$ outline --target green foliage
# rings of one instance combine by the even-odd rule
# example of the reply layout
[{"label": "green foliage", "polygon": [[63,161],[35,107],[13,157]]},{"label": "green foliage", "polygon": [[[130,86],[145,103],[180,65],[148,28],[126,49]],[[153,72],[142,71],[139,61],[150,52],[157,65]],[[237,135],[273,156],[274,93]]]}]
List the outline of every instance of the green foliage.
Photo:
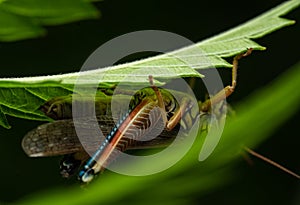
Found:
[{"label": "green foliage", "polygon": [[43,35],[45,35],[46,31],[42,26],[51,25],[57,25],[71,22],[81,20],[95,18],[99,17],[99,12],[89,1],[81,0],[9,0],[0,1],[0,41],[13,41],[25,39],[30,38],[34,38]]},{"label": "green foliage", "polygon": [[[149,69],[165,80],[173,78],[190,76],[197,77],[204,77],[194,69],[203,69],[209,66],[222,67],[231,67],[231,65],[222,58],[235,55],[251,47],[257,50],[265,49],[250,39],[260,37],[275,30],[294,23],[294,21],[283,19],[279,17],[300,5],[300,0],[294,0],[286,2],[258,17],[228,31],[188,47],[183,48],[172,52],[134,62],[116,66],[111,69],[98,69],[82,73],[75,73],[60,75],[22,78],[12,78],[0,79],[0,125],[6,128],[10,127],[5,115],[9,115],[21,118],[37,120],[49,120],[36,109],[47,100],[56,96],[62,96],[71,93],[74,85],[78,76],[85,76],[92,80],[102,75],[100,83],[108,83],[121,82],[125,76],[128,82],[135,82],[148,83],[147,80]],[[0,16],[1,10],[5,10],[6,14],[11,15],[12,10],[22,16],[21,20],[27,20],[30,16],[30,25],[37,25],[36,22],[48,24],[54,22],[64,23],[69,21],[70,19],[75,20],[77,16],[71,18],[63,16],[63,13],[73,13],[77,9],[81,10],[76,13],[91,17],[95,15],[93,8],[85,1],[72,1],[70,9],[66,11],[61,9],[63,5],[67,5],[71,1],[65,0],[58,4],[51,1],[43,1],[42,5],[46,9],[41,13],[37,7],[39,1],[32,0],[31,6],[21,4],[27,0],[13,2],[5,1],[0,3]],[[140,68],[147,68],[136,76],[131,73]],[[206,57],[204,57],[200,51],[204,51]],[[0,18],[0,23],[7,20]],[[187,63],[195,65],[191,68]],[[28,28],[27,32],[34,31]],[[207,58],[211,64],[207,64]],[[36,27],[37,31],[42,28]]]},{"label": "green foliage", "polygon": [[[54,190],[48,190],[28,196],[15,204],[73,204],[142,204],[192,204],[192,194],[200,196],[232,179],[234,172],[229,163],[237,160],[243,146],[254,147],[264,140],[299,109],[300,92],[294,90],[300,86],[300,62],[274,82],[245,99],[235,110],[238,115],[234,118],[228,120],[220,142],[217,148],[211,156],[203,162],[197,161],[204,139],[200,136],[190,151],[181,161],[171,168],[159,174],[142,177],[134,177],[122,176],[107,171],[84,190],[78,186],[58,188]],[[72,91],[73,84],[78,74],[73,74],[28,78],[0,79],[0,122],[2,126],[9,127],[5,114],[28,119],[49,120],[36,110],[45,101],[54,96],[65,95]],[[176,51],[180,55],[194,53],[195,46],[201,47],[205,52],[209,53],[209,57],[215,66],[231,66],[222,57],[232,56],[250,47],[260,50],[264,48],[249,39],[259,37],[293,22],[278,17],[299,5],[299,1],[294,0],[285,3],[267,13],[236,28],[187,48]],[[167,54],[118,67],[125,73],[141,64],[150,65],[154,63],[164,68],[169,63],[161,61]],[[178,64],[180,69],[176,71],[178,76],[167,76],[171,78],[181,76],[188,76],[199,75],[191,69]],[[198,69],[206,68],[200,61]],[[93,74],[101,74],[101,70],[96,70]],[[133,166],[143,166],[142,163]],[[118,80],[113,78],[113,82]]]}]

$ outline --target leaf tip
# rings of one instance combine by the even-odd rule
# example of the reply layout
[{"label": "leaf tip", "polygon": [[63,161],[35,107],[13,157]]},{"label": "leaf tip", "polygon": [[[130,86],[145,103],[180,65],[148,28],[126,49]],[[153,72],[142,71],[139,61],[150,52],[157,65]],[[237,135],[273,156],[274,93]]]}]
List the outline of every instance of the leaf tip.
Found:
[{"label": "leaf tip", "polygon": [[294,20],[290,20],[291,25],[292,24],[294,24],[298,21]]},{"label": "leaf tip", "polygon": [[11,129],[11,125],[10,125],[6,122],[2,123],[4,122],[0,123],[1,126],[7,129]]},{"label": "leaf tip", "polygon": [[261,46],[257,47],[253,47],[253,50],[263,51],[267,49],[267,47]]},{"label": "leaf tip", "polygon": [[267,49],[267,47],[262,47],[258,50],[262,50],[262,51]]}]

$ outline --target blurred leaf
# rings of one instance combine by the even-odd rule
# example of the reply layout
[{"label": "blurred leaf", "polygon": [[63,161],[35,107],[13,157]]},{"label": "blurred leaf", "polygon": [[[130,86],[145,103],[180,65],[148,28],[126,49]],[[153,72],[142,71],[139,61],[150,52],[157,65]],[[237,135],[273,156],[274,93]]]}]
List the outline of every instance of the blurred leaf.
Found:
[{"label": "blurred leaf", "polygon": [[[204,77],[195,70],[216,66],[231,67],[222,57],[228,57],[244,51],[250,47],[260,50],[265,49],[250,39],[260,37],[277,29],[294,23],[294,21],[279,18],[279,16],[284,14],[300,5],[300,0],[293,0],[284,3],[254,19],[228,31],[193,45],[171,52],[142,60],[106,68],[74,73],[60,75],[20,78],[8,78],[0,79],[0,117],[1,125],[7,128],[9,127],[5,114],[21,118],[39,120],[50,120],[42,115],[37,109],[45,101],[56,96],[62,96],[72,92],[72,89],[79,76],[83,79],[87,79],[82,84],[106,83],[105,87],[111,83],[124,82],[135,83],[144,83],[148,84],[148,76],[150,72],[157,79],[161,79],[168,80],[172,78],[185,77]],[[40,6],[34,6],[38,0],[19,0],[15,2],[5,1],[0,4],[0,9],[5,8],[10,11],[18,12],[21,15],[30,15],[35,20],[40,16],[43,18],[55,18],[57,14],[62,15],[62,5],[67,5],[72,0],[64,0],[57,4],[50,0],[43,2],[41,7],[45,7],[45,11],[41,12],[37,9]],[[87,12],[93,7],[79,5],[87,4],[87,1],[72,1],[72,6],[65,12],[78,11]],[[23,5],[27,1],[32,3],[27,5]],[[101,75],[101,80],[98,79]],[[57,5],[59,8],[55,9]]]},{"label": "blurred leaf", "polygon": [[37,37],[45,34],[46,32],[42,25],[56,25],[68,23],[80,20],[95,18],[99,17],[99,12],[90,2],[82,0],[13,0],[8,0],[0,2],[0,41],[13,41]]},{"label": "blurred leaf", "polygon": [[45,30],[36,24],[32,22],[33,21],[29,18],[16,15],[1,9],[1,2],[0,4],[0,40],[5,41],[13,41],[17,39],[34,38],[32,37],[40,36],[45,34]]}]

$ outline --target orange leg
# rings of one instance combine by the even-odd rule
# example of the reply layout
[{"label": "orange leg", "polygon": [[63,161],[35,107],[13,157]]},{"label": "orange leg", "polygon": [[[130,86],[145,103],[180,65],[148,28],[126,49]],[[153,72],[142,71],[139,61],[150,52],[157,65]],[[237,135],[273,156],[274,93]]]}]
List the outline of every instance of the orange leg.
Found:
[{"label": "orange leg", "polygon": [[167,118],[165,107],[162,95],[161,94],[157,87],[155,86],[153,80],[153,75],[152,77],[150,74],[149,79],[150,84],[156,95],[158,100],[158,105],[162,112],[162,115],[165,126],[167,130],[171,130],[178,124],[181,119],[182,113],[184,113],[183,111],[185,110],[188,104],[189,103],[185,100],[182,100],[184,101],[180,103],[180,107],[179,108],[169,120]]},{"label": "orange leg", "polygon": [[180,104],[179,108],[170,119],[167,123],[166,125],[166,129],[168,130],[172,130],[180,121],[182,116],[188,105],[188,103],[186,99],[184,98],[182,102]]},{"label": "orange leg", "polygon": [[250,55],[253,49],[251,48],[249,48],[246,52],[238,55],[234,57],[233,61],[232,76],[232,81],[231,85],[226,86],[223,90],[220,91],[210,99],[206,100],[201,106],[201,110],[205,112],[209,110],[211,106],[225,99],[230,95],[233,93],[237,83],[237,75],[238,61],[242,58],[247,56]]},{"label": "orange leg", "polygon": [[166,114],[166,112],[164,102],[161,94],[157,87],[154,85],[153,76],[151,75],[149,75],[149,81],[151,86],[155,93],[157,97],[158,103],[159,108],[161,109],[163,121],[164,121],[165,126],[167,125],[168,121]]}]

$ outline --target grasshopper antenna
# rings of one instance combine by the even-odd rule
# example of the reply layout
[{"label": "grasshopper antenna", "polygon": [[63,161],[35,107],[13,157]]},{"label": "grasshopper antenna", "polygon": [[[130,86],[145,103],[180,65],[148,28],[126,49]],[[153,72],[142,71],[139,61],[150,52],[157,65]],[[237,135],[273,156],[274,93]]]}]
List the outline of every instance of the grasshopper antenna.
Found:
[{"label": "grasshopper antenna", "polygon": [[254,151],[247,147],[244,147],[245,151],[254,156],[266,162],[283,171],[297,178],[298,179],[300,179],[300,175],[297,174],[281,165],[266,157]]}]

